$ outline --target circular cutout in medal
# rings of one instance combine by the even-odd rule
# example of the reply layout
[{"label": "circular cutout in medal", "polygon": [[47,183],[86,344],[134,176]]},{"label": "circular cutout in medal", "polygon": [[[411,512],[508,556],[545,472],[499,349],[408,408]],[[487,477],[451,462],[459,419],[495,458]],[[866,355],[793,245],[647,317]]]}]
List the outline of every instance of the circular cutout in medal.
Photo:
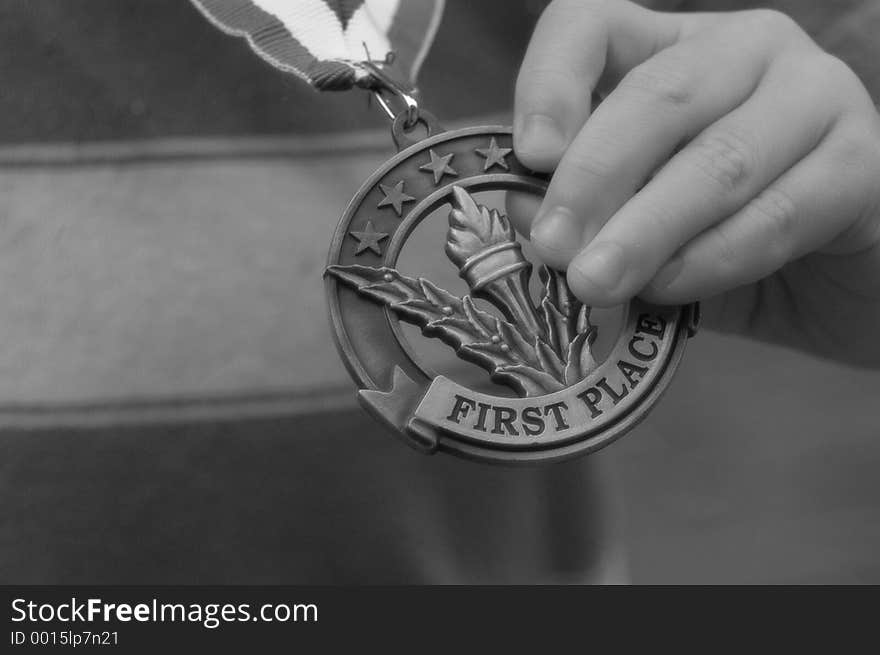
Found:
[{"label": "circular cutout in medal", "polygon": [[[564,274],[532,261],[527,243],[519,239],[505,214],[486,199],[508,191],[544,196],[548,179],[527,169],[515,156],[510,128],[490,125],[437,133],[409,146],[375,172],[355,196],[340,221],[332,242],[324,281],[338,350],[360,389],[359,398],[367,410],[423,452],[446,452],[483,461],[508,464],[557,461],[598,450],[630,430],[648,413],[668,385],[698,320],[698,306],[658,306],[634,298],[608,321],[608,312],[594,312],[571,293]],[[419,352],[428,340],[471,373],[465,377],[435,370]],[[416,234],[432,239],[413,258],[405,255]]]}]

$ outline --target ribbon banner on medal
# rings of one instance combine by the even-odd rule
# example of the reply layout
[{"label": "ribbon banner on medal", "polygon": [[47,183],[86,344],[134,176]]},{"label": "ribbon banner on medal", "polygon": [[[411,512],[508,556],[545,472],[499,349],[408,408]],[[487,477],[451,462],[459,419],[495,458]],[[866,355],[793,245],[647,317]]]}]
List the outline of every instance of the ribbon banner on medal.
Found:
[{"label": "ribbon banner on medal", "polygon": [[347,90],[356,86],[371,90],[386,85],[377,77],[376,70],[403,84],[413,86],[420,67],[431,45],[442,15],[445,0],[192,0],[193,4],[216,26],[227,33],[245,38],[256,53],[274,67],[293,74],[306,81],[318,90]]}]

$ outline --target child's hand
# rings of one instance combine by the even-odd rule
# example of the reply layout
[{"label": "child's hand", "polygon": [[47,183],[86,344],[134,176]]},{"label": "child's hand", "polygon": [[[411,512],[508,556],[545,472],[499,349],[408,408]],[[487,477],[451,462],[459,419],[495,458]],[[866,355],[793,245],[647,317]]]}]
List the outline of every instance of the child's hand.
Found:
[{"label": "child's hand", "polygon": [[[521,69],[516,93],[515,148],[523,163],[539,171],[556,171],[540,211],[534,200],[516,194],[508,199],[511,218],[531,238],[544,261],[567,271],[572,290],[588,304],[608,307],[638,294],[657,303],[683,303],[724,294],[706,304],[707,319],[717,327],[782,342],[847,361],[880,366],[880,117],[865,87],[845,64],[821,50],[795,23],[782,14],[766,10],[711,14],[672,14],[652,12],[626,1],[555,0],[541,17]],[[607,95],[591,115],[592,91]]]}]

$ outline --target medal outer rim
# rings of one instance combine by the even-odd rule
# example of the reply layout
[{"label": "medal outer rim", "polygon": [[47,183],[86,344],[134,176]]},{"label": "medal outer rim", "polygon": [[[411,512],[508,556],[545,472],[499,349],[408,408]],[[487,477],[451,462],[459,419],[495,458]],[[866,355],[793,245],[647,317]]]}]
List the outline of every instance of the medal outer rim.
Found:
[{"label": "medal outer rim", "polygon": [[[560,462],[594,452],[613,442],[634,428],[648,415],[667,389],[681,361],[689,337],[693,336],[699,314],[698,304],[682,305],[675,321],[675,333],[669,337],[672,341],[667,355],[658,366],[662,367],[649,387],[638,391],[638,401],[597,435],[563,444],[549,447],[517,450],[483,446],[451,436],[443,430],[436,430],[438,438],[436,449],[471,460],[493,464],[521,465]],[[366,197],[390,171],[411,157],[439,143],[469,136],[501,134],[512,135],[512,127],[499,125],[485,125],[454,129],[430,136],[402,150],[379,166],[364,182],[348,204],[336,226],[327,257],[327,267],[337,264],[350,222]],[[347,370],[361,391],[384,391],[370,375],[359,359],[343,325],[339,295],[340,285],[333,276],[325,276],[324,283],[333,340]],[[404,431],[406,426],[391,423],[364,402],[362,392],[359,397],[365,409],[411,446],[424,451],[424,446],[416,445]],[[399,333],[386,309],[377,307],[377,311],[384,311],[396,337]],[[398,342],[402,350],[412,359],[410,344]],[[428,383],[419,399],[419,403],[433,380],[428,376]],[[389,373],[389,387],[393,376]]]}]

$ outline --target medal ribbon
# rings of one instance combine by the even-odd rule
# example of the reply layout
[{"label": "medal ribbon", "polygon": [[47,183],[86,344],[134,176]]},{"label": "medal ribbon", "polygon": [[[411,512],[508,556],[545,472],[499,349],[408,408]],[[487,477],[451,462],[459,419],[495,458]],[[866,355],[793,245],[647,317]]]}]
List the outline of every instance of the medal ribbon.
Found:
[{"label": "medal ribbon", "polygon": [[276,68],[296,75],[319,90],[347,90],[355,86],[373,90],[382,84],[374,72],[377,67],[390,78],[412,86],[437,30],[445,0],[192,0],[193,4],[216,26],[226,33],[245,38],[256,53]]}]

